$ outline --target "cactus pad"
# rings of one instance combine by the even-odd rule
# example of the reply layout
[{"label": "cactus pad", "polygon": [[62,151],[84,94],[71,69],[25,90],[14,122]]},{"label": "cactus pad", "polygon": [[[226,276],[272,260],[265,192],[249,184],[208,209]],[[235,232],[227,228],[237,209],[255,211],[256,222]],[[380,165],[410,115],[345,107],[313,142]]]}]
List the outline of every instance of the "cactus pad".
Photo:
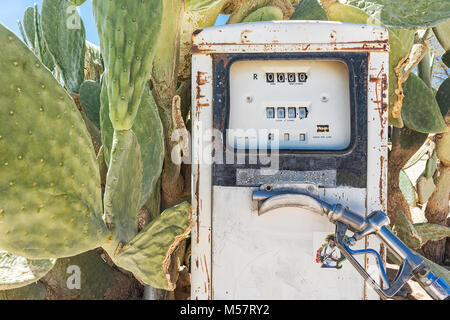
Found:
[{"label": "cactus pad", "polygon": [[372,16],[377,16],[385,25],[403,28],[408,28],[427,27],[435,25],[440,22],[450,18],[450,1],[422,0],[411,0],[407,1],[403,0],[347,0],[346,3],[356,6],[360,8]]},{"label": "cactus pad", "polygon": [[202,11],[211,8],[211,7],[216,5],[221,2],[223,2],[223,0],[186,0],[185,2],[185,6],[187,11]]},{"label": "cactus pad", "polygon": [[70,0],[71,4],[76,5],[74,6],[79,6],[83,4],[86,0]]},{"label": "cactus pad", "polygon": [[20,39],[0,24],[0,40],[2,47],[0,54],[1,83],[0,90],[0,247],[15,255],[36,259],[54,258],[73,255],[100,246],[105,236],[105,227],[101,217],[102,208],[99,171],[89,134],[73,100],[52,75]]},{"label": "cactus pad", "polygon": [[436,187],[434,183],[433,178],[427,178],[424,176],[420,176],[417,181],[417,186],[418,202],[423,205],[427,203],[428,200],[434,191]]},{"label": "cactus pad", "polygon": [[413,225],[418,234],[421,238],[422,240],[422,244],[424,244],[429,241],[436,241],[450,237],[450,228],[446,226],[430,223],[418,223],[420,224],[415,224]]},{"label": "cactus pad", "polygon": [[130,271],[139,279],[145,283],[157,288],[168,290],[175,290],[176,276],[173,271],[177,274],[180,261],[172,261],[172,255],[179,245],[187,236],[191,229],[191,207],[189,203],[184,202],[176,206],[165,210],[159,217],[155,219],[148,225],[133,239],[121,249],[115,260],[119,266]]},{"label": "cactus pad", "polygon": [[402,115],[405,125],[409,128],[419,132],[428,133],[438,133],[447,131],[447,126],[442,116],[432,90],[417,76],[411,73],[408,78],[403,87],[405,97],[403,101]]},{"label": "cactus pad", "polygon": [[[65,84],[71,92],[79,93],[79,88],[84,79],[84,70],[85,44],[86,36],[83,22],[78,12],[68,0],[44,0],[42,7],[41,28],[48,48],[62,72],[63,79]],[[74,10],[69,10],[71,6]]]},{"label": "cactus pad", "polygon": [[83,83],[80,87],[80,99],[82,107],[87,116],[90,120],[96,127],[100,129],[100,101],[101,85],[97,82],[89,80],[83,82]]},{"label": "cactus pad", "polygon": [[402,211],[397,211],[395,222],[392,228],[393,233],[402,241],[409,247],[413,249],[417,249],[421,247],[422,243],[422,240],[417,232],[414,227]]},{"label": "cactus pad", "polygon": [[8,290],[22,287],[37,281],[48,273],[53,267],[57,259],[30,260],[23,257],[16,256],[0,249],[0,290]]},{"label": "cactus pad", "polygon": [[136,136],[130,129],[126,131],[115,131],[113,141],[110,161],[106,180],[106,184],[104,198],[104,220],[113,231],[115,237],[115,241],[126,243],[132,239],[137,233],[138,229],[138,212],[140,208],[142,177],[142,166],[141,151]]},{"label": "cactus pad", "polygon": [[442,82],[436,94],[436,99],[438,103],[441,113],[441,115],[445,117],[449,111],[450,109],[450,78],[448,78]]},{"label": "cactus pad", "polygon": [[105,77],[108,84],[107,88],[108,92],[110,116],[115,130],[126,130],[131,129],[148,79],[149,81],[154,53],[160,30],[162,17],[162,0],[144,0],[140,1],[118,0],[113,1],[93,0],[93,7],[94,15],[100,39],[100,45],[107,71]]},{"label": "cactus pad", "polygon": [[[143,165],[143,173],[142,188],[141,207],[146,202],[155,188],[158,179],[162,169],[164,158],[164,134],[156,103],[151,93],[147,87],[144,92],[132,129],[136,136],[140,146]],[[106,163],[109,164],[110,154],[112,143],[114,130],[109,117],[107,97],[105,93],[107,91],[102,91],[101,97],[101,129],[104,152]]]},{"label": "cactus pad", "polygon": [[34,7],[28,7],[25,11],[23,19],[25,32],[30,43],[32,48],[34,48],[35,44],[36,30],[35,26],[34,13]]},{"label": "cactus pad", "polygon": [[254,22],[261,21],[282,20],[283,18],[283,12],[279,7],[275,6],[267,6],[265,7],[259,8],[252,12],[245,18],[244,18],[242,22]]},{"label": "cactus pad", "polygon": [[320,4],[318,0],[302,0],[289,20],[328,20],[327,14]]},{"label": "cactus pad", "polygon": [[449,51],[450,49],[450,19],[447,20],[442,22],[433,28],[433,31],[436,37],[441,45],[445,51]]},{"label": "cactus pad", "polygon": [[404,170],[401,170],[399,176],[399,187],[406,200],[410,207],[411,206],[415,206],[416,204],[416,195],[414,187],[411,181],[407,175]]}]

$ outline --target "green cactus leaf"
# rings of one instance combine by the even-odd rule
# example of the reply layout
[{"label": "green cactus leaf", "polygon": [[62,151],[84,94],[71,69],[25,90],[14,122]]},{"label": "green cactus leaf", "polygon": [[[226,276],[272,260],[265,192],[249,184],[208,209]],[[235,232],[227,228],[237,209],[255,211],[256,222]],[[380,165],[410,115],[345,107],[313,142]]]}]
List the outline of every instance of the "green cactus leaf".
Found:
[{"label": "green cactus leaf", "polygon": [[179,263],[178,259],[173,259],[172,255],[180,244],[188,235],[191,229],[191,207],[189,203],[185,202],[166,210],[157,218],[151,222],[133,239],[121,249],[115,260],[119,266],[131,272],[139,279],[145,283],[154,287],[166,290],[174,290],[177,279]]},{"label": "green cactus leaf", "polygon": [[[399,118],[393,116],[393,110],[394,102],[398,100],[395,91],[398,87],[398,79],[394,70],[403,57],[407,56],[410,52],[413,45],[415,31],[413,30],[392,28],[387,28],[389,35],[390,52],[389,61],[389,108],[388,112],[389,118],[389,123],[394,126],[399,128],[403,127],[403,121],[400,114]],[[353,6],[343,4],[336,2],[325,9],[329,19],[333,21],[351,22],[354,23],[379,25],[384,26],[382,22],[375,17],[372,17],[360,9]]]},{"label": "green cactus leaf", "polygon": [[97,82],[88,80],[83,82],[83,83],[80,87],[80,99],[83,109],[87,116],[96,127],[100,129],[100,101],[101,85]]},{"label": "green cactus leaf", "polygon": [[434,174],[437,168],[437,160],[436,151],[433,151],[432,156],[427,160],[426,165],[424,172],[425,177],[427,178],[431,178]]},{"label": "green cactus leaf", "polygon": [[22,23],[19,19],[18,22],[17,20],[18,24],[19,31],[21,35],[22,39],[27,46],[29,46],[28,38],[27,37]]},{"label": "green cactus leaf", "polygon": [[438,133],[445,132],[447,128],[432,90],[417,76],[414,74],[410,74],[407,81],[403,84],[404,93],[405,97],[403,101],[402,117],[407,127],[416,131],[424,133]]},{"label": "green cactus leaf", "polygon": [[450,78],[447,78],[447,79],[443,81],[438,90],[435,97],[440,109],[441,115],[445,117],[449,111],[450,109]]},{"label": "green cactus leaf", "polygon": [[[213,26],[226,0],[220,0],[222,1],[217,1],[209,8],[196,11],[185,11],[183,17],[181,25],[180,50],[178,68],[178,76],[180,80],[190,80],[191,72],[191,55],[192,35],[194,31],[203,28]],[[160,55],[158,47],[156,55]],[[167,25],[162,27],[167,29]]]},{"label": "green cactus leaf", "polygon": [[0,291],[0,300],[45,300],[48,295],[48,291],[46,285],[40,282],[36,282],[34,283],[20,288]]},{"label": "green cactus leaf", "polygon": [[140,208],[142,177],[142,163],[140,146],[135,135],[130,129],[126,131],[115,131],[113,141],[111,153],[111,160],[108,168],[104,198],[104,218],[107,224],[113,230],[116,240],[122,243],[126,243],[132,239],[137,233],[138,229],[138,212]]},{"label": "green cactus leaf", "polygon": [[410,206],[415,206],[416,202],[416,196],[415,189],[411,181],[407,175],[404,170],[401,170],[399,176],[399,187],[406,200]]},{"label": "green cactus leaf", "polygon": [[421,159],[422,159],[424,155],[428,152],[432,152],[434,147],[434,145],[428,141],[429,142],[424,143],[417,151],[408,161],[403,168],[403,170],[405,170],[411,167],[415,164]]},{"label": "green cactus leaf", "polygon": [[[0,300],[64,300],[68,299],[73,300],[106,300],[129,299],[131,300],[142,299],[142,293],[141,286],[137,280],[115,267],[110,265],[109,259],[103,251],[97,250],[92,250],[75,256],[66,258],[58,259],[55,265],[51,271],[45,275],[42,282],[34,283],[22,288],[5,291],[0,291]],[[49,285],[47,289],[44,283]]]},{"label": "green cactus leaf", "polygon": [[426,204],[429,199],[434,191],[436,187],[434,183],[433,178],[427,178],[424,176],[420,176],[417,181],[416,185],[418,197],[418,202],[423,205]]},{"label": "green cactus leaf", "polygon": [[420,248],[422,244],[422,240],[417,232],[414,227],[402,211],[397,211],[396,219],[394,224],[392,228],[393,233],[411,249],[416,249]]},{"label": "green cactus leaf", "polygon": [[279,7],[275,6],[267,6],[265,7],[259,8],[252,12],[246,17],[242,20],[243,23],[248,22],[266,21],[279,20],[283,20],[283,12]]},{"label": "green cactus leaf", "polygon": [[445,51],[449,51],[450,49],[450,19],[448,19],[435,26],[433,29],[434,34]]},{"label": "green cactus leaf", "polygon": [[442,60],[445,65],[450,68],[450,50],[446,51],[442,56]]},{"label": "green cactus leaf", "polygon": [[219,3],[223,2],[223,0],[186,0],[185,3],[185,7],[186,11],[201,11],[209,9]]},{"label": "green cactus leaf", "polygon": [[407,28],[428,27],[436,25],[440,22],[450,18],[450,1],[422,0],[414,0],[410,1],[400,0],[347,0],[346,3],[358,7],[370,15],[376,17],[386,25],[402,28]]},{"label": "green cactus leaf", "polygon": [[[181,36],[183,12],[183,3],[178,1],[164,1],[164,7],[162,19],[162,23],[159,40],[156,46],[155,55],[152,68],[152,92],[158,104],[162,111],[169,115],[168,117],[163,114],[161,115],[163,121],[167,118],[171,119],[172,107],[172,100],[177,87],[177,69],[180,64],[174,57],[181,54],[180,59],[184,56],[179,52],[180,48]],[[170,129],[172,121],[168,123],[164,123],[167,132],[171,135]],[[202,16],[200,12],[189,12],[191,16],[195,17]],[[193,34],[189,33],[189,42],[192,38]],[[188,75],[190,79],[190,72]],[[185,63],[186,61],[180,62]]]},{"label": "green cactus leaf", "polygon": [[419,223],[413,225],[418,234],[421,238],[422,240],[422,244],[424,244],[429,241],[436,241],[444,239],[447,237],[450,237],[450,228],[446,226],[430,223]]},{"label": "green cactus leaf", "polygon": [[320,4],[318,0],[302,0],[289,20],[328,20],[327,14]]},{"label": "green cactus leaf", "polygon": [[[143,164],[143,172],[142,189],[141,206],[145,204],[155,188],[158,179],[161,173],[164,159],[164,136],[163,127],[158,112],[156,103],[151,93],[147,87],[143,95],[132,130],[135,133],[140,146]],[[106,163],[109,164],[110,154],[112,143],[114,130],[109,117],[108,106],[108,99],[106,94],[106,90],[102,90],[101,99],[101,128],[104,151]]]},{"label": "green cactus leaf", "polygon": [[0,247],[13,254],[33,259],[47,259],[74,255],[99,246],[106,238],[106,229],[101,217],[102,207],[99,171],[90,136],[73,100],[59,83],[22,41],[4,26],[0,24],[0,40],[2,47],[0,54],[1,85],[0,94]]},{"label": "green cactus leaf", "polygon": [[34,7],[28,7],[25,11],[23,19],[23,21],[25,32],[30,43],[33,49],[35,45],[36,31],[34,17]]},{"label": "green cactus leaf", "polygon": [[70,0],[71,4],[76,5],[74,6],[79,6],[83,4],[86,0]]},{"label": "green cactus leaf", "polygon": [[31,260],[26,258],[17,256],[0,249],[0,290],[7,290],[19,288],[35,282],[47,274],[53,267],[55,265],[56,259]]},{"label": "green cactus leaf", "polygon": [[62,72],[63,80],[69,91],[78,93],[80,86],[84,80],[84,69],[85,47],[86,36],[83,22],[78,12],[68,0],[44,0],[42,7],[41,28],[49,51]]},{"label": "green cactus leaf", "polygon": [[[447,167],[450,166],[450,132],[448,132],[444,134],[437,138],[439,139],[437,144],[436,145],[436,152],[441,164]],[[440,190],[443,198],[445,198],[445,190],[449,190],[444,187]],[[450,173],[444,171],[444,174],[450,176]]]},{"label": "green cactus leaf", "polygon": [[149,80],[156,46],[159,36],[162,18],[163,0],[139,1],[117,0],[113,1],[93,0],[93,11],[100,39],[100,46],[107,72],[104,76],[108,84],[107,88],[110,105],[110,116],[115,130],[126,130],[131,129],[147,82]]}]

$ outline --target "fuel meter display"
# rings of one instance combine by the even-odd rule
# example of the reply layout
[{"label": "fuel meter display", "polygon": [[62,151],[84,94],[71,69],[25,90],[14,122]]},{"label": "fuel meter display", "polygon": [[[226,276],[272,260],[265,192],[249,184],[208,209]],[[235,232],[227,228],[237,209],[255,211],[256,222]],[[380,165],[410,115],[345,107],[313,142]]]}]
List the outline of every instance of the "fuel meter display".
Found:
[{"label": "fuel meter display", "polygon": [[269,149],[278,148],[282,150],[344,150],[349,146],[351,139],[351,122],[349,80],[349,73],[346,63],[336,60],[243,60],[233,63],[230,69],[230,103],[229,126],[227,132],[227,146],[237,149]]}]

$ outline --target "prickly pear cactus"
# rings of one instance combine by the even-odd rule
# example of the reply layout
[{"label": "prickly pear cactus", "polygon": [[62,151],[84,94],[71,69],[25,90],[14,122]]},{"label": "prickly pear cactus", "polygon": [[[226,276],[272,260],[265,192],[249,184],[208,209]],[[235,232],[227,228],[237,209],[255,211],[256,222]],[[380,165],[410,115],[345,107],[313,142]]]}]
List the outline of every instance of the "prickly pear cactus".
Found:
[{"label": "prickly pear cactus", "polygon": [[187,11],[202,11],[210,8],[218,3],[223,2],[223,0],[186,0],[185,2],[185,6]]},{"label": "prickly pear cactus", "polygon": [[122,248],[118,253],[115,260],[117,264],[131,271],[135,276],[146,284],[150,284],[154,287],[169,290],[173,290],[177,279],[172,274],[178,274],[177,270],[181,261],[172,261],[172,255],[179,245],[189,235],[191,228],[191,207],[189,203],[184,202],[174,207],[166,210],[159,217],[155,219],[148,225],[133,239]]},{"label": "prickly pear cactus", "polygon": [[36,29],[34,17],[34,8],[32,7],[28,7],[25,11],[23,19],[24,27],[25,32],[28,39],[32,48],[36,47],[35,46],[36,33]]},{"label": "prickly pear cactus", "polygon": [[100,101],[101,85],[97,82],[90,80],[88,80],[83,82],[83,83],[80,87],[80,99],[82,107],[87,116],[97,128],[100,128]]},{"label": "prickly pear cactus", "polygon": [[357,6],[372,16],[377,16],[385,25],[403,28],[408,28],[427,27],[435,25],[440,22],[450,18],[450,1],[420,0],[409,1],[401,0],[347,0],[346,3]]},{"label": "prickly pear cactus", "polygon": [[444,239],[447,237],[450,237],[450,228],[446,226],[436,224],[428,223],[418,223],[420,224],[415,224],[413,225],[415,229],[419,235],[422,240],[423,245],[424,244],[429,241],[434,241]]},{"label": "prickly pear cactus", "polygon": [[106,78],[109,101],[110,116],[113,126],[117,130],[128,130],[132,127],[146,83],[150,77],[152,63],[161,25],[162,13],[162,0],[153,0],[135,1],[117,0],[113,1],[93,0],[93,7],[94,15],[100,39],[100,45],[107,69]]},{"label": "prickly pear cactus", "polygon": [[0,290],[8,290],[22,287],[37,281],[48,273],[54,266],[56,262],[56,259],[50,259],[32,260],[22,257],[17,256],[0,249]]},{"label": "prickly pear cactus", "polygon": [[[191,67],[191,55],[190,51],[192,43],[192,35],[195,30],[211,26],[213,26],[224,5],[228,0],[210,1],[197,1],[194,0],[190,1],[193,6],[189,6],[189,2],[186,2],[186,10],[183,15],[181,23],[181,31],[180,42],[179,59],[178,76],[180,80],[190,79]],[[194,3],[200,4],[194,7]]]},{"label": "prickly pear cactus", "polygon": [[420,176],[422,177],[419,177],[416,185],[417,185],[418,202],[423,205],[425,205],[435,189],[435,185],[432,177],[428,178],[424,176]]},{"label": "prickly pear cactus", "polygon": [[328,20],[327,14],[320,4],[318,0],[302,0],[289,20]]},{"label": "prickly pear cactus", "polygon": [[447,20],[442,22],[433,28],[433,31],[440,44],[441,44],[444,50],[446,51],[450,50],[450,19]]},{"label": "prickly pear cactus", "polygon": [[72,99],[51,74],[22,41],[0,24],[0,41],[2,45],[0,52],[1,85],[0,90],[0,151],[0,248],[16,255],[34,259],[42,259],[69,256],[97,247],[103,242],[106,235],[105,227],[101,218],[102,208],[99,172],[91,140],[80,114]]},{"label": "prickly pear cactus", "polygon": [[441,115],[439,107],[432,91],[419,77],[414,74],[410,74],[403,87],[405,95],[405,99],[403,100],[402,117],[407,127],[419,132],[428,133],[438,133],[447,131],[447,127]]},{"label": "prickly pear cactus", "polygon": [[399,187],[406,200],[410,206],[415,206],[417,201],[415,189],[411,181],[407,175],[404,170],[401,170],[399,176]]},{"label": "prickly pear cactus", "polygon": [[[147,87],[144,92],[132,129],[136,136],[140,146],[143,165],[142,192],[141,201],[141,206],[144,205],[154,191],[163,166],[164,156],[164,134],[162,124],[158,112],[156,103],[148,87]],[[101,129],[104,152],[106,163],[109,164],[110,158],[110,153],[114,131],[109,116],[107,91],[102,91],[101,98]]]},{"label": "prickly pear cactus", "polygon": [[449,111],[450,109],[450,78],[447,78],[447,79],[443,81],[438,90],[436,94],[436,100],[439,106],[441,113],[441,115],[445,117]]},{"label": "prickly pear cactus", "polygon": [[76,5],[74,6],[79,6],[83,4],[86,0],[70,0],[71,4]]},{"label": "prickly pear cactus", "polygon": [[138,229],[138,213],[141,196],[142,174],[142,166],[141,151],[136,136],[130,129],[126,131],[115,131],[114,135],[110,161],[107,175],[105,192],[104,197],[104,218],[109,227],[114,230],[115,238],[122,243],[126,243],[132,239],[137,233]]},{"label": "prickly pear cactus", "polygon": [[282,20],[283,18],[283,12],[279,7],[273,6],[268,6],[257,9],[249,14],[248,16],[243,19],[242,23],[249,22],[265,21],[278,20]]},{"label": "prickly pear cactus", "polygon": [[429,223],[411,224],[411,223],[406,216],[402,211],[398,211],[396,220],[392,228],[392,230],[406,245],[412,249],[418,249],[422,247],[426,242],[439,240],[450,236],[450,228],[445,226]]},{"label": "prickly pear cactus", "polygon": [[63,80],[69,91],[78,93],[81,85],[84,79],[84,70],[85,46],[86,36],[83,22],[78,12],[68,0],[44,0],[42,7],[42,31],[49,50],[62,72]]}]

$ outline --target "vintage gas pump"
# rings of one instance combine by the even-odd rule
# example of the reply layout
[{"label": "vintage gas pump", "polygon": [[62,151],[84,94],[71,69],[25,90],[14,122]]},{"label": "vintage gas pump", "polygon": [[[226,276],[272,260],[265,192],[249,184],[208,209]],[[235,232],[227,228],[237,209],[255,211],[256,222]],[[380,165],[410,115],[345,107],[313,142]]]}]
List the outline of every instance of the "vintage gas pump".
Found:
[{"label": "vintage gas pump", "polygon": [[[192,160],[193,220],[191,268],[192,299],[371,299],[379,297],[381,289],[372,289],[365,280],[375,279],[382,289],[386,274],[377,267],[384,259],[385,249],[374,233],[386,224],[383,217],[374,219],[370,214],[378,210],[386,211],[388,73],[388,33],[383,27],[332,22],[304,21],[279,21],[219,26],[196,31],[193,36],[192,61]],[[358,241],[351,250],[346,244],[356,239],[347,237],[345,226],[360,232]],[[330,221],[340,224],[342,219],[346,224],[339,230]],[[371,254],[367,248],[376,248],[381,255]],[[380,224],[366,223],[367,216]],[[329,220],[317,215],[317,211],[327,215]],[[342,207],[332,207],[327,204],[339,203]],[[364,232],[369,224],[372,232]]]}]

